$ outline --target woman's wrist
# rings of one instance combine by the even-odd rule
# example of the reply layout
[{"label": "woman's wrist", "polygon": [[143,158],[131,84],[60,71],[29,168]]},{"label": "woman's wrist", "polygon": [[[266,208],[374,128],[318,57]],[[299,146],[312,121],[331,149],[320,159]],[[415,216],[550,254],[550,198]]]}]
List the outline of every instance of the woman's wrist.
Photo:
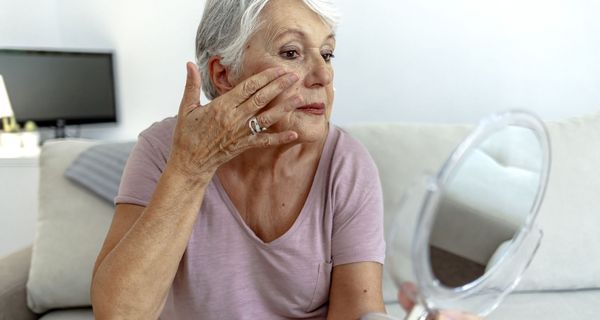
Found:
[{"label": "woman's wrist", "polygon": [[191,170],[188,165],[184,166],[179,164],[175,161],[168,161],[162,174],[167,176],[172,179],[180,183],[184,184],[185,187],[194,189],[194,188],[206,186],[210,182],[216,171],[216,169],[206,168],[193,168],[196,170]]},{"label": "woman's wrist", "polygon": [[189,172],[182,171],[180,167],[167,163],[159,180],[155,191],[147,209],[153,208],[155,209],[159,208],[159,211],[170,210],[176,208],[178,212],[191,212],[196,213],[200,206],[203,199],[203,195],[212,178],[212,175],[206,174],[198,174],[190,175]]}]

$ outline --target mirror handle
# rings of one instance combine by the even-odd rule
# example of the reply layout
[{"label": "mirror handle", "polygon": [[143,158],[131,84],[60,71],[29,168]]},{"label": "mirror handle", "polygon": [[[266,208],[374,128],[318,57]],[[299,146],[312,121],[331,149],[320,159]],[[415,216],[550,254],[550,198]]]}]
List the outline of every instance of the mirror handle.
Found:
[{"label": "mirror handle", "polygon": [[429,313],[426,309],[425,307],[420,304],[415,304],[411,311],[410,312],[405,319],[406,320],[427,320],[429,315]]},{"label": "mirror handle", "polygon": [[[423,306],[419,304],[415,304],[411,311],[407,315],[403,320],[428,320],[429,313]],[[381,313],[369,313],[361,316],[360,320],[398,320],[400,319],[387,314]]]}]

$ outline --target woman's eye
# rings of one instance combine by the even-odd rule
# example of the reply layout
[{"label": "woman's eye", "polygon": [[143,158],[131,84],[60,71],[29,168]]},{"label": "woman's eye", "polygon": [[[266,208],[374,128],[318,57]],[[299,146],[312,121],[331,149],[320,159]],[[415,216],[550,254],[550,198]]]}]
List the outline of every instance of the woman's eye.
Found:
[{"label": "woman's eye", "polygon": [[281,52],[280,55],[281,56],[285,59],[291,60],[296,58],[300,56],[296,50],[287,50]]},{"label": "woman's eye", "polygon": [[324,61],[329,62],[330,62],[332,58],[335,58],[335,55],[332,53],[325,53],[323,54],[322,55],[322,56],[324,60]]}]

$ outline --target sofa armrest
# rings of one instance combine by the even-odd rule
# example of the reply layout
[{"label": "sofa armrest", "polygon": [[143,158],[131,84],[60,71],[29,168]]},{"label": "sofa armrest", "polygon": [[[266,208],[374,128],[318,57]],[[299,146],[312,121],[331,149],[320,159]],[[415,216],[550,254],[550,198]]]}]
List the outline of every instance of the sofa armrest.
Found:
[{"label": "sofa armrest", "polygon": [[27,320],[38,319],[38,316],[29,309],[27,305],[26,290],[26,283],[28,278],[31,256],[32,247],[28,247],[13,253],[0,259],[0,320],[9,319],[16,319]]}]

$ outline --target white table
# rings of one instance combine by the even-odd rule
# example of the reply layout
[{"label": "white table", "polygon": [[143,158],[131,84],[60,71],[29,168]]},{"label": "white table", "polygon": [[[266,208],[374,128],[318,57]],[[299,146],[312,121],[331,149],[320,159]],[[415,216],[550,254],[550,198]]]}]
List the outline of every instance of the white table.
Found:
[{"label": "white table", "polygon": [[33,242],[35,231],[38,207],[39,163],[39,150],[24,152],[0,152],[0,257],[27,246]]}]

